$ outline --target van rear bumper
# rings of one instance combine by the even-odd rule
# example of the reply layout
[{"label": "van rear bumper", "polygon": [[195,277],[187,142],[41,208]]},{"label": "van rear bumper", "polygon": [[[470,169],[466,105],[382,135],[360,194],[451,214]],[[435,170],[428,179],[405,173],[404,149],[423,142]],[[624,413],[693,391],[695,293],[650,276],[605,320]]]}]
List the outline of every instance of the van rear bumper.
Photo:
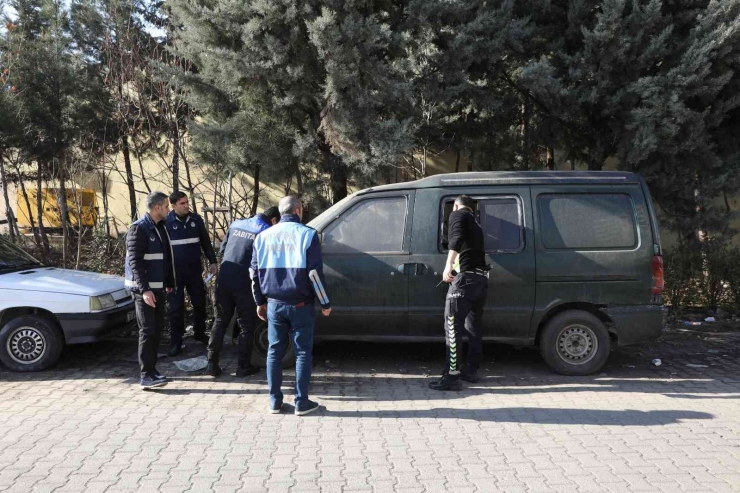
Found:
[{"label": "van rear bumper", "polygon": [[649,305],[639,306],[609,307],[601,309],[609,318],[613,322],[620,347],[644,341],[654,340],[662,335],[665,327],[665,316],[666,310],[664,306]]}]

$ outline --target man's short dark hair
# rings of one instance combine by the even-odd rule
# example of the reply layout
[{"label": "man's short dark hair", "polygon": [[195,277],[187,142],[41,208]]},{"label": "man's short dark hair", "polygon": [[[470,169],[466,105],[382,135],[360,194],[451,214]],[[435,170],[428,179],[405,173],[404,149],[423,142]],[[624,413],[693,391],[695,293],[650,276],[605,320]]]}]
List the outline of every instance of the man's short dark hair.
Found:
[{"label": "man's short dark hair", "polygon": [[174,205],[175,204],[180,200],[188,195],[181,191],[177,191],[170,194],[169,198],[170,204]]},{"label": "man's short dark hair", "polygon": [[168,196],[164,193],[159,191],[154,191],[149,193],[146,199],[146,203],[148,210],[152,210],[156,206],[167,200]]},{"label": "man's short dark hair", "polygon": [[461,195],[456,198],[455,203],[456,204],[461,207],[465,207],[471,209],[472,211],[475,207],[475,201],[470,197],[466,195]]},{"label": "man's short dark hair", "polygon": [[279,207],[273,206],[266,209],[263,214],[267,217],[268,221],[269,220],[275,219],[280,220],[281,215],[278,208]]}]

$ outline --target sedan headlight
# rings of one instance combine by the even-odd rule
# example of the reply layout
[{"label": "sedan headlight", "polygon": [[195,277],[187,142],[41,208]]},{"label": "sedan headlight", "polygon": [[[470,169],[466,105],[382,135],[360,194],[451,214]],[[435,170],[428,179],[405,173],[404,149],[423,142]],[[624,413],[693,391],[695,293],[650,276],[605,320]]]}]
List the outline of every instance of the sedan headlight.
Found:
[{"label": "sedan headlight", "polygon": [[103,296],[90,297],[90,311],[99,311],[107,309],[116,307],[116,303],[111,294],[101,295]]}]

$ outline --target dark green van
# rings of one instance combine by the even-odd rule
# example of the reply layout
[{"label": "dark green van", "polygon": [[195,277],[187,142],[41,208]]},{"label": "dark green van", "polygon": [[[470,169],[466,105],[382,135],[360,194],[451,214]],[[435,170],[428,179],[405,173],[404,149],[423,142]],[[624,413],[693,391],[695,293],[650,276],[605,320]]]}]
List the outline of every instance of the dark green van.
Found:
[{"label": "dark green van", "polygon": [[416,181],[369,188],[351,195],[309,223],[322,234],[324,269],[334,311],[331,317],[318,320],[316,338],[377,341],[428,341],[444,339],[443,314],[447,284],[440,283],[447,252],[446,226],[454,198],[465,193],[476,200],[477,217],[485,233],[485,245],[492,268],[483,329],[484,339],[519,345],[537,345],[548,365],[559,374],[586,375],[602,368],[612,348],[658,337],[663,331],[663,268],[658,222],[646,183],[638,174],[617,172],[482,172],[439,175]]}]

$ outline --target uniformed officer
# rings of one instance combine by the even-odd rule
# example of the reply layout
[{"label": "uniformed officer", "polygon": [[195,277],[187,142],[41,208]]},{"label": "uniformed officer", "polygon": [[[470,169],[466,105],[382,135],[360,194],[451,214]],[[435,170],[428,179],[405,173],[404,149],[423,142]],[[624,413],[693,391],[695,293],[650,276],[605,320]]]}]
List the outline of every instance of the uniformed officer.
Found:
[{"label": "uniformed officer", "polygon": [[257,313],[262,320],[268,321],[268,335],[267,376],[270,398],[269,413],[278,414],[283,409],[282,378],[282,361],[289,337],[293,340],[296,354],[295,415],[303,416],[319,409],[319,404],[308,399],[308,390],[311,374],[315,316],[314,300],[318,299],[324,317],[331,314],[330,300],[325,287],[320,239],[316,231],[302,224],[303,207],[298,197],[288,196],[280,200],[279,207],[281,218],[279,224],[257,236],[251,265],[255,300],[258,306]]},{"label": "uniformed officer", "polygon": [[260,233],[278,222],[280,215],[277,207],[271,207],[249,219],[236,221],[231,224],[220,247],[220,252],[222,259],[221,268],[217,279],[216,292],[215,318],[208,346],[208,363],[206,374],[217,377],[223,372],[218,363],[223,344],[224,334],[236,310],[237,316],[237,324],[240,330],[239,337],[239,352],[236,376],[243,377],[257,373],[259,368],[252,366],[250,362],[254,340],[254,322],[256,305],[252,294],[250,270],[254,240]]},{"label": "uniformed officer", "polygon": [[160,337],[164,326],[165,306],[165,292],[171,292],[176,285],[173,261],[165,221],[168,211],[168,196],[161,192],[151,192],[146,199],[148,214],[131,225],[126,238],[125,285],[133,294],[139,331],[139,347],[138,352],[141,375],[141,388],[149,389],[166,385],[168,380],[155,369]]},{"label": "uniformed officer", "polygon": [[[488,275],[489,267],[486,262],[483,231],[476,219],[473,211],[475,204],[471,198],[461,194],[454,202],[454,209],[449,218],[449,251],[446,265],[443,274],[443,281],[450,283],[446,297],[445,314],[445,329],[447,348],[447,358],[446,367],[441,378],[430,383],[429,388],[436,390],[461,390],[461,379],[473,383],[478,381],[477,371],[479,366],[482,352],[482,339],[481,324],[488,287]],[[465,365],[462,364],[462,340],[464,332],[468,335],[468,348]]]},{"label": "uniformed officer", "polygon": [[202,275],[202,252],[210,262],[210,274],[217,274],[217,260],[204,222],[199,215],[191,212],[187,195],[179,191],[171,194],[169,199],[173,209],[167,217],[166,223],[171,242],[177,279],[177,289],[169,296],[170,306],[169,314],[171,338],[169,356],[175,356],[181,352],[184,333],[185,293],[186,288],[192,304],[194,317],[194,339],[205,344],[209,341],[205,333],[206,325],[206,291]]}]

